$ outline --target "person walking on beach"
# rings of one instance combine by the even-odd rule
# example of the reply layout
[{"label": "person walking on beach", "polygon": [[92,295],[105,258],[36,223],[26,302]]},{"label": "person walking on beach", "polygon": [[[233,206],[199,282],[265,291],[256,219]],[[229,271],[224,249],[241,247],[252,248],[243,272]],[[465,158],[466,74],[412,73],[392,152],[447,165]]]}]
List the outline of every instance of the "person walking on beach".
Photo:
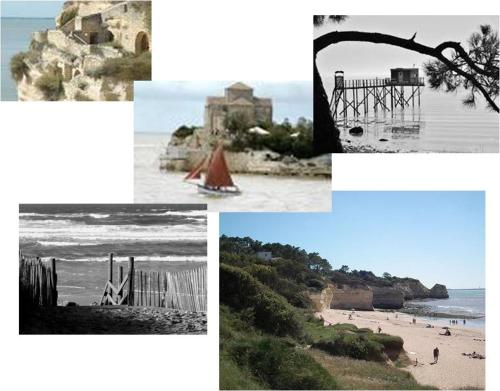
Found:
[{"label": "person walking on beach", "polygon": [[438,361],[439,354],[439,350],[438,347],[434,347],[436,348],[433,350],[434,362],[435,365]]}]

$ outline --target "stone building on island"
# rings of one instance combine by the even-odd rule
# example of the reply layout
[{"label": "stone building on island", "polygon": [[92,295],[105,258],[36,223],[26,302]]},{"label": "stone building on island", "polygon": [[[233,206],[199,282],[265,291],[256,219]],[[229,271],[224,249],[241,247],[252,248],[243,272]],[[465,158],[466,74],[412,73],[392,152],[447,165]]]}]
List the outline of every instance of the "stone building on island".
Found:
[{"label": "stone building on island", "polygon": [[226,129],[226,123],[227,119],[234,115],[244,115],[250,126],[254,126],[260,123],[272,123],[272,100],[268,98],[260,98],[253,95],[253,89],[240,81],[225,88],[225,96],[207,97],[206,101],[204,117],[204,126],[205,130],[212,134],[217,134]]}]

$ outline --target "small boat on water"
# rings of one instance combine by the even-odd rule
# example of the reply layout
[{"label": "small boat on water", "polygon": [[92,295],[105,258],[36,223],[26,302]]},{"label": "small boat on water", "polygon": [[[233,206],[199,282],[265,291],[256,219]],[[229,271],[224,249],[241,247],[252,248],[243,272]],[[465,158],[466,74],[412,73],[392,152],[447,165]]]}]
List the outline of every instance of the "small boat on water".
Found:
[{"label": "small boat on water", "polygon": [[[237,185],[232,180],[224,154],[222,145],[218,145],[212,152],[210,155],[202,159],[184,179],[186,182],[197,185],[199,194],[200,193],[212,196],[228,196],[241,194],[241,191]],[[202,173],[205,173],[204,178],[202,178]]]}]

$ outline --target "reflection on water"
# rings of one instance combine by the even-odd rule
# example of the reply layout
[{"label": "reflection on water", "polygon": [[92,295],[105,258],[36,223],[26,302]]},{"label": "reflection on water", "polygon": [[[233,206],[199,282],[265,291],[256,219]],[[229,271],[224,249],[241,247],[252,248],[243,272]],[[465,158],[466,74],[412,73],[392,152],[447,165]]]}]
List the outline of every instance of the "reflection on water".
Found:
[{"label": "reflection on water", "polygon": [[[351,145],[368,145],[382,149],[425,152],[499,152],[499,137],[498,114],[485,108],[483,102],[479,103],[476,109],[468,109],[463,106],[458,95],[439,93],[426,89],[422,94],[421,100],[422,106],[408,107],[403,110],[399,109],[392,113],[381,110],[377,112],[370,111],[367,116],[341,118],[337,122],[343,139],[351,141]],[[349,134],[349,129],[356,126],[361,126],[365,132],[359,136]]]},{"label": "reflection on water", "polygon": [[134,201],[138,203],[207,203],[209,211],[331,211],[331,181],[327,179],[312,179],[255,175],[233,175],[233,179],[243,191],[242,195],[221,198],[209,197],[198,193],[196,187],[183,181],[185,174],[176,172],[168,173],[159,170],[159,157],[168,142],[168,136],[164,134],[147,134],[135,133]]}]

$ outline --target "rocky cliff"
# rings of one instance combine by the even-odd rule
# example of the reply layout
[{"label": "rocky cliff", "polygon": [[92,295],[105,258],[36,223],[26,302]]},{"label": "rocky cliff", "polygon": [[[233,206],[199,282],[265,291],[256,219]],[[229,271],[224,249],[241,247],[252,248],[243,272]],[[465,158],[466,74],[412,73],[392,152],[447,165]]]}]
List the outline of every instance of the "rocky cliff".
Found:
[{"label": "rocky cliff", "polygon": [[430,289],[429,296],[431,298],[441,299],[444,298],[449,298],[449,295],[446,286],[441,284],[436,284]]},{"label": "rocky cliff", "polygon": [[13,56],[11,63],[11,73],[16,82],[19,100],[76,100],[80,101],[101,100],[133,100],[133,80],[141,77],[137,75],[151,73],[150,49],[151,37],[151,3],[138,1],[67,1],[56,18],[56,29],[37,32],[33,32],[31,43],[27,51]]},{"label": "rocky cliff", "polygon": [[394,284],[394,286],[402,291],[404,295],[404,300],[411,300],[415,299],[428,298],[430,290],[423,285],[419,280],[415,279],[405,279],[401,281]]},{"label": "rocky cliff", "polygon": [[373,305],[375,308],[388,309],[399,309],[403,307],[404,303],[404,296],[403,291],[397,288],[393,287],[385,287],[369,286],[373,293]]},{"label": "rocky cliff", "polygon": [[[267,149],[259,150],[248,149],[243,152],[231,152],[229,140],[220,138],[217,142],[223,142],[226,147],[225,156],[231,173],[252,174],[283,176],[318,177],[331,177],[331,154],[324,155],[308,159],[298,159],[292,156],[281,155]],[[206,156],[210,154],[211,149],[210,145],[214,144],[215,140],[210,138],[202,127],[194,130],[192,135],[182,138],[173,136],[166,151],[160,158],[160,170],[187,172],[191,170]]]},{"label": "rocky cliff", "polygon": [[314,307],[314,311],[319,312],[330,308],[332,301],[333,297],[334,287],[332,284],[328,284],[327,287],[320,292],[309,292],[309,297]]},{"label": "rocky cliff", "polygon": [[330,308],[334,309],[357,310],[373,310],[373,292],[368,287],[360,286],[351,286],[338,284],[332,285],[332,299]]}]

